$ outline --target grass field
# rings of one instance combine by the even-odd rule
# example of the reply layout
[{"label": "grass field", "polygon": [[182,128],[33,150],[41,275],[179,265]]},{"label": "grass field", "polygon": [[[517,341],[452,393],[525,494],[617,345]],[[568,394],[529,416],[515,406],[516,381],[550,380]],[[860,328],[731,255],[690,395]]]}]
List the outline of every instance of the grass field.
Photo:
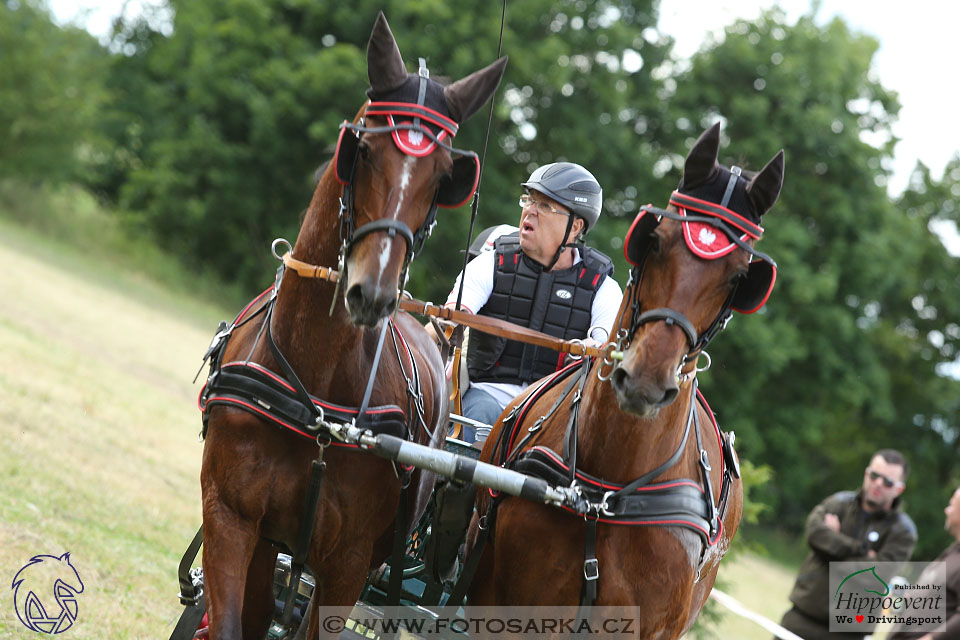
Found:
[{"label": "grass field", "polygon": [[[55,241],[0,218],[0,435],[4,444],[0,451],[0,577],[9,581],[34,554],[59,555],[68,551],[84,583],[77,622],[63,637],[78,639],[168,638],[178,615],[176,568],[181,555],[200,522],[199,475],[201,445],[196,441],[200,423],[194,400],[200,386],[191,382],[218,321],[233,315],[234,309],[220,309],[181,292],[175,293],[136,271],[66,241]],[[793,571],[745,551],[725,562],[720,571],[725,590],[751,609],[777,621],[785,608]],[[709,637],[728,639],[768,639],[771,634],[735,616],[723,615]],[[0,601],[0,639],[33,637],[16,618],[12,591],[6,588]]]}]

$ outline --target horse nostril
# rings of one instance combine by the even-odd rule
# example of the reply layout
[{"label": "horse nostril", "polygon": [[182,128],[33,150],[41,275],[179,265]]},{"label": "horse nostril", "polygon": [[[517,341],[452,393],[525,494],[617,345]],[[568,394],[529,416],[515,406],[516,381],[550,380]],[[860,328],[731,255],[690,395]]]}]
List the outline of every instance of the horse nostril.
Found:
[{"label": "horse nostril", "polygon": [[660,404],[664,406],[668,405],[674,401],[678,394],[680,390],[676,387],[672,387],[665,390],[662,398]]},{"label": "horse nostril", "polygon": [[386,317],[392,315],[396,309],[397,305],[397,299],[393,298],[388,301],[384,306],[383,310],[382,317]]},{"label": "horse nostril", "polygon": [[346,299],[348,308],[355,309],[359,309],[362,305],[364,298],[362,288],[360,284],[355,284],[348,289],[345,298]]},{"label": "horse nostril", "polygon": [[611,376],[611,382],[616,389],[622,389],[625,383],[628,376],[627,372],[621,367],[616,368]]}]

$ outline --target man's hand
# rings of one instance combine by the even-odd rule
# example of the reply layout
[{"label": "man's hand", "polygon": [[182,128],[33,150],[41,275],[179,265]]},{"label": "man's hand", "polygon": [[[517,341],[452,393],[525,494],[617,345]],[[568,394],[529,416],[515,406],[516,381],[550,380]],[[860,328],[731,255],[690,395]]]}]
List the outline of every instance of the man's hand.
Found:
[{"label": "man's hand", "polygon": [[840,532],[840,521],[837,515],[829,513],[824,515],[824,524],[830,529],[835,532]]}]

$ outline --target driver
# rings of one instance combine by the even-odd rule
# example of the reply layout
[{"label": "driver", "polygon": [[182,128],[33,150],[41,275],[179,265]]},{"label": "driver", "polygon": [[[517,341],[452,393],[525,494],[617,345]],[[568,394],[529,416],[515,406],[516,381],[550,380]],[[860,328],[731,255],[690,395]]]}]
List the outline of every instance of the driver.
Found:
[{"label": "driver", "polygon": [[[583,237],[597,224],[602,204],[602,188],[593,175],[582,166],[568,161],[541,165],[521,186],[525,189],[519,200],[521,211],[519,231],[495,238],[492,251],[484,251],[466,265],[461,310],[511,322],[567,340],[578,339],[596,347],[606,342],[622,299],[622,290],[613,277],[613,262],[604,254],[583,244]],[[491,426],[507,404],[531,383],[560,369],[565,359],[559,351],[472,331],[466,359],[471,383],[462,400],[464,416]],[[481,445],[490,429],[464,427],[463,440]],[[455,307],[462,273],[458,277],[444,306]]]}]

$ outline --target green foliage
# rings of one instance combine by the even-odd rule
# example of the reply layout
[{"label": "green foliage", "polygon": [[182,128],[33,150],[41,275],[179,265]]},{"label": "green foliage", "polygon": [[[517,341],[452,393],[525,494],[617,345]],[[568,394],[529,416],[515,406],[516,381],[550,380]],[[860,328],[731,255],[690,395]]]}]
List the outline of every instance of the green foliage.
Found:
[{"label": "green foliage", "polygon": [[26,177],[35,182],[58,182],[80,177],[89,158],[99,152],[102,141],[93,133],[98,110],[106,98],[103,85],[105,77],[107,56],[92,36],[78,28],[60,28],[52,23],[46,9],[40,4],[25,0],[16,2],[0,1],[0,176]]}]

